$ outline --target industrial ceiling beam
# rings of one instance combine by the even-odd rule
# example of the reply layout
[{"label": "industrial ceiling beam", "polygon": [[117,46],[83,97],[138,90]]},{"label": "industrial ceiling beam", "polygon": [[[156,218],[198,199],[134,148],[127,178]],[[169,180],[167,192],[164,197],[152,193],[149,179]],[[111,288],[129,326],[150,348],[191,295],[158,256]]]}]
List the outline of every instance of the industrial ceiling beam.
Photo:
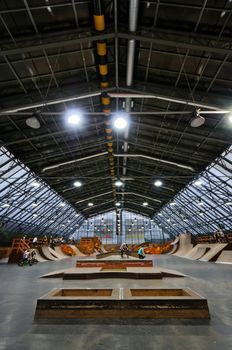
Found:
[{"label": "industrial ceiling beam", "polygon": [[164,163],[181,168],[194,172],[195,171],[193,167],[188,166],[181,163],[180,163],[169,161],[162,159],[154,157],[148,156],[141,154],[114,154],[115,157],[125,157],[138,158],[142,158],[155,161],[158,162]]},{"label": "industrial ceiling beam", "polygon": [[87,160],[99,157],[104,156],[108,154],[107,152],[103,152],[101,153],[95,154],[73,160],[72,160],[65,162],[60,163],[50,166],[46,167],[42,169],[42,173],[47,171],[50,170],[55,169],[60,167],[65,166],[76,163]]},{"label": "industrial ceiling beam", "polygon": [[86,201],[92,199],[97,198],[111,194],[110,195],[112,194],[112,191],[107,191],[109,192],[105,192],[94,196],[83,199],[79,201],[75,202],[75,204],[78,204]]},{"label": "industrial ceiling beam", "polygon": [[[153,44],[157,45],[186,49],[197,51],[201,51],[215,53],[224,55],[228,54],[232,55],[232,49],[223,48],[218,46],[206,45],[198,44],[194,44],[190,42],[182,41],[163,39],[158,38],[154,36],[144,35],[137,35],[133,33],[124,33],[120,32],[122,33],[118,33],[118,37],[122,39],[132,40],[136,40],[136,41],[153,43]],[[193,37],[188,39],[192,41]],[[151,33],[149,34],[153,34],[155,33]]]},{"label": "industrial ceiling beam", "polygon": [[138,196],[142,198],[146,198],[146,199],[154,201],[160,203],[161,203],[163,202],[154,198],[142,195],[138,193],[132,192],[116,192],[117,195],[129,195]]},{"label": "industrial ceiling beam", "polygon": [[[189,43],[184,40],[180,41],[174,40],[162,39],[149,35],[139,35],[132,33],[126,33],[118,32],[117,37],[122,39],[139,41],[152,43],[156,45],[166,46],[178,48],[188,49],[196,51],[201,51],[215,53],[224,55],[228,54],[232,54],[232,50],[225,48],[217,46],[197,44]],[[73,39],[67,40],[60,40],[51,42],[28,46],[22,47],[14,47],[10,49],[2,49],[0,52],[0,56],[9,55],[21,54],[27,52],[41,51],[44,49],[50,49],[69,46],[74,46],[81,43],[100,41],[100,40],[115,39],[116,35],[113,31],[112,33],[107,33],[96,35],[87,35]],[[193,38],[189,37],[188,39],[192,41]],[[85,32],[81,34],[87,34]]]},{"label": "industrial ceiling beam", "polygon": [[111,39],[115,38],[115,33],[108,33],[96,35],[88,35],[87,36],[85,31],[84,33],[79,33],[79,35],[84,35],[86,36],[79,37],[74,39],[66,40],[60,40],[51,42],[47,43],[42,43],[29,46],[21,47],[14,47],[10,49],[2,49],[0,52],[0,56],[22,54],[26,52],[42,51],[44,50],[57,48],[62,47],[62,48],[68,46],[74,46],[78,44],[86,44],[86,42],[92,42],[104,40]]},{"label": "industrial ceiling beam", "polygon": [[48,106],[55,105],[72,101],[90,98],[90,97],[99,96],[103,93],[101,92],[107,92],[113,90],[113,88],[109,88],[105,89],[94,91],[87,93],[81,93],[77,95],[69,96],[55,99],[51,99],[46,101],[42,101],[24,105],[1,110],[1,113],[7,114],[8,113],[13,113],[31,109],[34,109]]},{"label": "industrial ceiling beam", "polygon": [[[181,98],[166,96],[163,94],[150,93],[146,93],[141,90],[140,92],[135,89],[127,88],[121,88],[119,89],[126,92],[122,93],[124,92],[117,93],[119,92],[109,92],[109,96],[112,98],[122,98],[145,99],[143,98],[150,99],[156,99],[170,102],[174,103],[183,104],[186,106],[197,107],[212,110],[212,114],[214,111],[222,113],[229,113],[230,111],[226,109],[216,105],[205,103],[195,100],[194,101],[187,98]],[[175,112],[172,113],[175,114]]]}]

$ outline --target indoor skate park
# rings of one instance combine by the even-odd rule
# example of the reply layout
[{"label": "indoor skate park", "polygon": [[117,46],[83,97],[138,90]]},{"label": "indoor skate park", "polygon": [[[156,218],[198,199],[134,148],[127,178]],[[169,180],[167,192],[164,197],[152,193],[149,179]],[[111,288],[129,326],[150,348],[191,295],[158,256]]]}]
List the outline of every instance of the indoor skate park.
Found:
[{"label": "indoor skate park", "polygon": [[0,30],[1,34],[0,69],[0,320],[0,350],[74,349],[79,350],[175,349],[204,350],[231,349],[232,302],[231,298],[232,282],[232,145],[231,62],[232,1],[204,0],[186,1],[90,0],[1,0],[0,5]]}]

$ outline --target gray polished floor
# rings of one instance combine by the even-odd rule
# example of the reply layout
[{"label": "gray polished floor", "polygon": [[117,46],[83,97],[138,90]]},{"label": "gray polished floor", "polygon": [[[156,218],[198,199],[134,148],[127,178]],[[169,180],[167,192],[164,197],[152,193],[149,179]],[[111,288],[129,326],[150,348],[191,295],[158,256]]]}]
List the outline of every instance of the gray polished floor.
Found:
[{"label": "gray polished floor", "polygon": [[[80,350],[129,350],[168,349],[205,350],[232,349],[232,265],[224,265],[189,260],[171,256],[156,256],[153,261],[160,266],[177,270],[188,275],[188,278],[172,278],[161,281],[157,280],[134,280],[118,279],[79,281],[65,281],[58,279],[40,279],[39,276],[52,271],[75,266],[75,258],[69,259],[58,262],[48,262],[29,267],[19,267],[14,265],[0,264],[0,349],[29,350],[51,349]],[[169,320],[89,321],[65,324],[50,322],[51,323],[36,324],[33,319],[36,303],[36,299],[55,287],[64,287],[70,287],[155,287],[189,287],[208,299],[211,316],[211,321]]]}]

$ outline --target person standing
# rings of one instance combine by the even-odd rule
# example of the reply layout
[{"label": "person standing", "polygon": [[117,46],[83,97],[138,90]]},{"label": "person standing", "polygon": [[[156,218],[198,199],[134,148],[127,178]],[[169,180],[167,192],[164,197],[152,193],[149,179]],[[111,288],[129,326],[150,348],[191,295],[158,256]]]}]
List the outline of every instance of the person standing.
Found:
[{"label": "person standing", "polygon": [[122,243],[120,247],[121,258],[123,258],[124,253],[126,248],[126,243]]}]

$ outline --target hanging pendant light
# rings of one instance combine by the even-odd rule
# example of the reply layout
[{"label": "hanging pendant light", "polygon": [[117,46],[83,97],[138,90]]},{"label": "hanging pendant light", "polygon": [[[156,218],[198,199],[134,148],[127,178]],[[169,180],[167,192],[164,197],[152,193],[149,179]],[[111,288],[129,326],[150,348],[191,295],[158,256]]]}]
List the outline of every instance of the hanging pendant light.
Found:
[{"label": "hanging pendant light", "polygon": [[200,115],[200,110],[197,110],[195,114],[194,112],[194,115],[190,123],[191,127],[195,127],[193,128],[199,127],[203,125],[204,125],[205,121],[205,118],[204,117]]},{"label": "hanging pendant light", "polygon": [[34,129],[39,129],[41,125],[39,119],[38,120],[39,114],[39,112],[35,112],[37,113],[34,113],[32,117],[27,118],[25,122],[28,126]]}]

